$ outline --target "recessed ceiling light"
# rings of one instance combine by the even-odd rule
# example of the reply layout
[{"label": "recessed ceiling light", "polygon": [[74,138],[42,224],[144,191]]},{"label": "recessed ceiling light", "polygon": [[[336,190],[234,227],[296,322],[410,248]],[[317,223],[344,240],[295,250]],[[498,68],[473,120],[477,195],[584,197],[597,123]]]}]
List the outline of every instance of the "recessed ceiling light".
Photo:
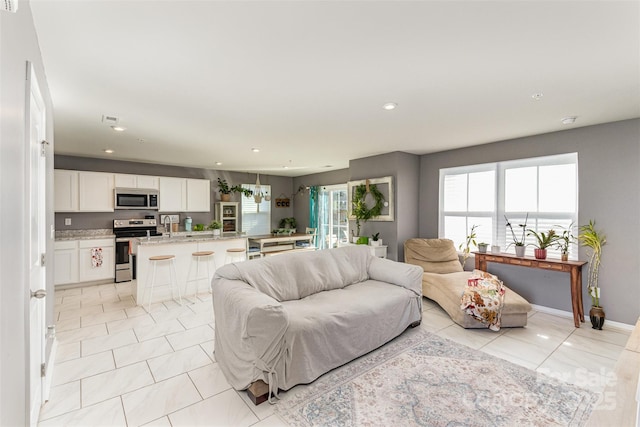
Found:
[{"label": "recessed ceiling light", "polygon": [[568,116],[570,117],[566,117],[561,120],[561,123],[566,125],[568,124],[572,124],[576,121],[577,117],[573,116]]},{"label": "recessed ceiling light", "polygon": [[222,164],[223,163],[218,161],[216,162],[215,163],[216,166],[221,166]]},{"label": "recessed ceiling light", "polygon": [[397,107],[397,103],[392,102],[388,102],[383,105],[383,108],[386,110],[392,110],[396,108]]},{"label": "recessed ceiling light", "polygon": [[125,131],[126,129],[126,128],[119,126],[111,126],[111,127],[114,131],[121,132]]},{"label": "recessed ceiling light", "polygon": [[104,149],[103,151],[108,154],[110,154],[114,153],[114,150],[110,149]]},{"label": "recessed ceiling light", "polygon": [[538,101],[542,99],[544,95],[541,93],[534,93],[534,94],[530,96],[535,100]]},{"label": "recessed ceiling light", "polygon": [[252,148],[252,152],[257,153],[261,150],[258,148]]}]

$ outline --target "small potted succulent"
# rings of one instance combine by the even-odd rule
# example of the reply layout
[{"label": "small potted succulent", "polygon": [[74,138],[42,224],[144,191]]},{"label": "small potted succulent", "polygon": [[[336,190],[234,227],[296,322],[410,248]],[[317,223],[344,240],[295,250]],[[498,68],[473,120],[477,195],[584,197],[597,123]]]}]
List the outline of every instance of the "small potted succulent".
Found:
[{"label": "small potted succulent", "polygon": [[482,253],[486,253],[488,248],[489,244],[484,242],[481,242],[477,244],[478,250],[478,252]]},{"label": "small potted succulent", "polygon": [[374,234],[373,234],[371,239],[368,243],[372,246],[381,246],[382,244],[382,239],[379,238],[380,233],[378,232]]}]

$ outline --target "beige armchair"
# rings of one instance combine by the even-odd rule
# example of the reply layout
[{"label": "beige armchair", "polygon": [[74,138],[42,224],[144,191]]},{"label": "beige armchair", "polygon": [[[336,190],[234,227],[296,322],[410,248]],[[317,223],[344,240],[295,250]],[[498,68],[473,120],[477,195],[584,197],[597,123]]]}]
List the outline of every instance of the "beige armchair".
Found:
[{"label": "beige armchair", "polygon": [[[486,328],[486,325],[469,316],[460,308],[461,302],[461,297],[471,272],[463,270],[452,240],[446,239],[426,239],[414,238],[406,241],[404,245],[405,262],[423,267],[422,291],[424,296],[438,303],[449,315],[453,321],[465,328]],[[527,325],[527,314],[531,309],[531,305],[517,293],[507,287],[501,318],[501,327],[522,327]]]}]

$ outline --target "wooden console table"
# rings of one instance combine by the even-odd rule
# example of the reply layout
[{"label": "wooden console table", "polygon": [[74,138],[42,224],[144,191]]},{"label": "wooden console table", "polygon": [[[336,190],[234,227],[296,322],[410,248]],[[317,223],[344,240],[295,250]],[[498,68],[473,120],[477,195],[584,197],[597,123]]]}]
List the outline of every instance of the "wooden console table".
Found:
[{"label": "wooden console table", "polygon": [[562,261],[559,259],[550,259],[540,260],[533,257],[516,257],[515,255],[504,253],[499,254],[474,252],[475,258],[475,268],[480,270],[487,271],[487,262],[491,262],[512,265],[570,273],[571,283],[571,292],[572,308],[575,327],[579,328],[581,322],[584,322],[584,311],[582,297],[582,266],[587,263],[584,261]]}]

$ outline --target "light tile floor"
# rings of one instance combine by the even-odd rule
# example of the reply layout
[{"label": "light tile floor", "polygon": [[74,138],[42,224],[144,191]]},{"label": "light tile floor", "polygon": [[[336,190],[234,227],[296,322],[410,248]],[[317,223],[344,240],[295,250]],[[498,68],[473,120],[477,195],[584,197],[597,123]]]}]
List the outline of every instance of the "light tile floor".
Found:
[{"label": "light tile floor", "polygon": [[[181,307],[172,301],[152,305],[151,315],[135,304],[131,294],[131,282],[56,291],[57,338],[59,342],[50,399],[42,408],[40,426],[193,426],[197,425],[274,427],[284,425],[267,402],[256,407],[250,402],[246,393],[233,390],[220,370],[213,354],[215,325],[210,293],[203,293]],[[530,312],[527,328],[503,329],[498,333],[482,329],[466,330],[453,323],[438,305],[424,298],[424,317],[420,327],[457,342],[565,381],[602,389],[611,376],[615,363],[631,332],[605,326],[604,331],[594,331],[586,325],[578,329],[573,327],[572,319],[555,316],[540,312]]]}]

